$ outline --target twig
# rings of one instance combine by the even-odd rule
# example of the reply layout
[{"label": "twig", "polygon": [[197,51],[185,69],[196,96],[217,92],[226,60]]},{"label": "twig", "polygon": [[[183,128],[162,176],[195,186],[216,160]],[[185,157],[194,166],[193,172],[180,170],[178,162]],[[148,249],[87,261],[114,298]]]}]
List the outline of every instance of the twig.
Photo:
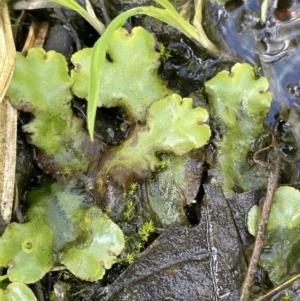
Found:
[{"label": "twig", "polygon": [[254,163],[259,165],[265,168],[269,168],[270,164],[268,163],[262,162],[262,161],[258,159],[258,155],[263,152],[271,148],[274,148],[275,146],[275,142],[274,135],[272,135],[272,140],[271,144],[266,147],[265,147],[261,149],[260,149],[253,154],[253,159]]},{"label": "twig", "polygon": [[30,48],[37,47],[43,47],[45,41],[49,26],[49,22],[40,22],[34,19],[35,20],[32,20],[28,34],[22,50],[22,55],[26,56]]},{"label": "twig", "polygon": [[[241,293],[240,301],[248,301],[251,293],[258,267],[259,260],[261,251],[263,247],[265,235],[265,231],[268,223],[272,202],[277,185],[279,175],[280,167],[280,161],[274,139],[274,136],[272,135],[273,142],[270,146],[274,149],[275,159],[268,167],[269,174],[268,178],[267,189],[266,195],[262,207],[258,229],[255,241],[254,246],[253,252],[249,263],[247,272],[242,286]],[[265,165],[261,162],[260,163],[263,167]],[[257,159],[255,163],[259,163]],[[256,158],[256,156],[253,157]]]},{"label": "twig", "polygon": [[0,236],[2,235],[6,227],[10,223],[11,217],[13,204],[14,190],[15,172],[16,158],[16,145],[17,123],[17,110],[13,108],[10,102],[6,98],[0,105],[0,158],[1,156],[0,165]]},{"label": "twig", "polygon": [[275,287],[270,290],[264,295],[255,299],[255,301],[258,301],[269,300],[270,297],[276,293],[282,290],[286,287],[290,285],[292,283],[300,278],[300,274],[296,274],[298,275],[293,276],[289,279],[283,283]]},{"label": "twig", "polygon": [[14,70],[16,54],[14,42],[12,32],[10,20],[9,11],[6,1],[0,1],[0,46],[1,44],[0,51],[0,104],[4,97]]}]

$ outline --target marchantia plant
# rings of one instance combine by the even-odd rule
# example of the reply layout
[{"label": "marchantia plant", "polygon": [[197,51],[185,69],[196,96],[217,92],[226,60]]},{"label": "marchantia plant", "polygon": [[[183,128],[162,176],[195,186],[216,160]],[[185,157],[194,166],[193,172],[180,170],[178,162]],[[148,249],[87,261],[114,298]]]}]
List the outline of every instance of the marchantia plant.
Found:
[{"label": "marchantia plant", "polygon": [[95,281],[103,277],[106,269],[110,268],[124,247],[124,239],[123,234],[119,227],[108,218],[94,202],[89,193],[83,193],[81,189],[77,189],[77,182],[68,181],[67,183],[61,182],[46,181],[39,187],[28,194],[29,208],[26,213],[27,222],[23,224],[13,223],[9,225],[0,240],[0,249],[3,250],[0,255],[0,266],[8,266],[7,276],[11,282],[34,283],[40,279],[56,265],[63,264],[75,275],[83,280]]},{"label": "marchantia plant", "polygon": [[52,51],[46,52],[40,48],[29,49],[27,56],[25,58],[21,53],[17,53],[17,57],[16,66],[13,77],[6,95],[17,109],[31,113],[32,117],[30,122],[23,126],[23,130],[27,135],[28,142],[36,146],[38,150],[37,157],[37,162],[44,173],[51,173],[70,174],[87,171],[91,164],[98,159],[100,145],[96,142],[92,144],[84,128],[83,120],[74,115],[71,108],[71,101],[72,99],[71,88],[75,81],[68,75],[68,70],[67,63],[63,55]]},{"label": "marchantia plant", "polygon": [[[160,54],[155,49],[155,40],[152,34],[151,34],[141,27],[134,27],[130,33],[124,28],[117,29],[110,38],[107,51],[110,61],[106,60],[103,70],[101,81],[101,87],[97,105],[99,107],[120,107],[124,110],[127,119],[133,122],[145,123],[146,110],[149,105],[171,94],[171,90],[167,88],[163,81],[158,74],[158,69],[160,65]],[[90,65],[93,48],[86,48],[72,55],[71,60],[75,67],[70,73],[75,82],[72,88],[73,93],[80,98],[87,98],[88,92],[88,84],[90,80]]]},{"label": "marchantia plant", "polygon": [[241,191],[249,191],[261,188],[266,187],[267,173],[265,169],[257,165],[250,166],[250,152],[256,140],[264,131],[263,122],[270,108],[272,99],[271,95],[268,91],[269,85],[268,81],[265,77],[255,78],[254,70],[250,65],[237,63],[232,67],[231,72],[225,71],[220,72],[213,78],[205,83],[206,92],[208,94],[210,113],[214,121],[215,128],[219,130],[219,135],[213,140],[216,147],[215,164],[214,168],[216,181],[220,184],[226,197],[231,197],[234,193],[234,186],[238,187]]},{"label": "marchantia plant", "polygon": [[[170,90],[159,76],[160,55],[155,50],[155,41],[152,35],[138,26],[129,33],[123,28],[116,30],[110,39],[107,53],[112,61],[106,61],[101,80],[101,86],[97,106],[102,107],[121,107],[132,126],[125,141],[119,145],[109,147],[101,154],[101,140],[91,142],[83,121],[73,114],[71,107],[72,92],[79,98],[87,98],[92,49],[84,49],[74,54],[71,60],[75,66],[69,77],[66,61],[63,56],[52,51],[47,53],[41,49],[31,49],[26,58],[18,53],[16,69],[6,95],[17,109],[32,113],[32,120],[22,128],[28,135],[28,142],[36,146],[38,151],[37,163],[45,174],[61,175],[56,181],[46,181],[28,195],[29,208],[26,213],[27,221],[23,224],[11,223],[0,240],[0,266],[8,268],[7,275],[11,282],[33,283],[39,280],[56,265],[63,264],[76,276],[85,280],[94,281],[102,278],[124,248],[124,235],[119,227],[103,212],[114,189],[127,192],[134,183],[144,184],[160,172],[167,174],[169,156],[174,173],[170,173],[177,186],[186,186],[186,182],[180,180],[185,177],[184,167],[197,151],[209,141],[212,132],[207,124],[208,114],[206,109],[194,105],[191,98],[181,96]],[[255,80],[252,67],[246,64],[235,64],[231,73],[222,72],[206,83],[211,115],[217,125],[225,129],[222,141],[216,143],[218,151],[216,167],[218,174],[217,180],[228,196],[232,194],[233,180],[245,190],[257,188],[257,182],[254,176],[243,175],[248,167],[247,155],[253,142],[262,131],[263,120],[269,109],[271,99],[266,78]],[[90,171],[95,175],[95,194],[98,205],[77,187],[77,179]],[[158,214],[163,227],[177,221],[176,208],[168,216],[175,219],[171,221]],[[171,206],[166,201],[166,207],[157,211],[167,212]],[[86,262],[84,267],[77,264],[82,261]],[[23,71],[31,76],[23,76]],[[176,183],[176,170],[179,178]],[[197,155],[203,159],[203,153]],[[244,141],[242,146],[238,141]],[[187,197],[180,195],[183,200]]]},{"label": "marchantia plant", "polygon": [[[29,142],[36,146],[39,152],[38,163],[45,173],[53,173],[66,175],[56,181],[46,182],[28,195],[29,208],[26,214],[27,220],[24,224],[12,223],[0,239],[1,250],[0,265],[8,268],[7,275],[12,282],[33,283],[40,279],[57,264],[64,264],[73,274],[82,279],[94,281],[103,277],[105,269],[110,267],[124,246],[124,238],[120,228],[109,219],[95,203],[86,201],[85,197],[75,188],[79,175],[95,167],[95,163],[101,155],[99,142],[92,144],[82,121],[73,114],[70,106],[71,98],[71,88],[79,96],[87,96],[87,87],[84,70],[88,65],[89,50],[84,50],[73,56],[72,60],[75,64],[75,68],[70,78],[64,57],[52,51],[47,53],[41,49],[30,49],[27,58],[18,53],[16,69],[7,96],[16,108],[31,113],[33,118],[23,129],[28,135]],[[126,189],[132,180],[146,181],[152,173],[158,172],[161,166],[161,161],[155,154],[159,152],[181,156],[204,145],[210,137],[210,128],[204,123],[208,118],[207,110],[199,107],[194,108],[190,98],[182,98],[168,89],[158,75],[159,55],[155,50],[155,39],[142,28],[136,28],[130,36],[124,29],[117,30],[112,38],[109,50],[113,62],[107,62],[106,92],[102,91],[100,106],[121,106],[133,127],[123,144],[107,149],[100,160],[99,171],[96,181],[97,195],[105,198],[106,185],[103,180],[110,176],[114,183]],[[126,79],[140,73],[140,68],[145,69],[144,76],[138,83],[136,76],[134,83],[137,87],[130,98],[131,89],[121,81],[115,82],[115,74],[120,73]],[[85,267],[77,267],[80,261],[86,261]],[[31,74],[28,78],[21,75],[26,71]],[[137,156],[131,160],[132,151],[136,152]],[[140,54],[136,51],[136,47],[144,49]],[[126,53],[133,61],[121,56]],[[118,95],[108,93],[114,89]],[[60,230],[67,229],[67,234]],[[111,160],[104,159],[111,156]],[[76,173],[76,177],[69,176]]]}]

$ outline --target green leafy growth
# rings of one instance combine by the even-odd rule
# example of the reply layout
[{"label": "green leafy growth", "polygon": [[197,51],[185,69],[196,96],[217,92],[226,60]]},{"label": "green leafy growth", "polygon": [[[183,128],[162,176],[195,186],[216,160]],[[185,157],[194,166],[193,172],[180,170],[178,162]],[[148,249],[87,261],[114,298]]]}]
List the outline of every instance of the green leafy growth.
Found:
[{"label": "green leafy growth", "polygon": [[133,253],[128,253],[130,254],[126,254],[125,261],[127,264],[131,264],[134,260],[136,257],[137,256]]},{"label": "green leafy growth", "polygon": [[107,150],[103,156],[100,163],[101,168],[96,181],[96,187],[98,195],[104,201],[108,186],[123,187],[128,191],[129,185],[135,181],[146,181],[151,177],[151,173],[159,169],[161,162],[156,155],[158,153],[171,153],[180,156],[204,145],[210,137],[210,130],[208,125],[204,124],[208,117],[208,112],[204,109],[199,107],[193,108],[192,98],[181,98],[178,94],[174,94],[163,99],[153,103],[147,110],[146,119],[146,124],[141,126],[136,126],[131,132],[127,140],[120,146],[116,146]]},{"label": "green leafy growth", "polygon": [[173,56],[171,55],[170,50],[167,50],[164,45],[163,43],[159,43],[158,45],[159,49],[159,54],[160,52],[161,58],[164,61],[170,60],[168,59],[171,57]]},{"label": "green leafy growth", "polygon": [[19,282],[15,282],[8,285],[6,289],[0,289],[0,300],[3,301],[21,301],[19,300],[26,301],[37,301],[37,300],[34,294],[30,289],[28,286],[23,283]]},{"label": "green leafy growth", "polygon": [[[121,255],[118,259],[123,263],[130,264],[140,253],[145,244],[148,240],[150,235],[155,232],[155,228],[154,223],[150,220],[144,221],[144,218],[140,214],[141,209],[138,210],[138,207],[133,200],[129,198],[133,196],[127,196],[125,203],[125,210],[122,214],[118,220],[118,224],[120,224],[124,233],[125,237],[125,247]],[[143,222],[142,227],[139,228],[135,225],[141,225],[142,221]]]},{"label": "green leafy growth", "polygon": [[[283,281],[285,277],[295,273],[299,273],[300,267],[300,260],[299,256],[300,250],[300,239],[299,235],[300,225],[300,192],[292,187],[282,186],[276,190],[271,210],[265,239],[264,248],[260,258],[260,265],[267,271],[272,283],[277,284]],[[249,210],[248,215],[247,224],[249,232],[253,235],[256,235],[259,217],[260,215],[260,206],[254,206]]]},{"label": "green leafy growth", "polygon": [[64,264],[75,276],[88,281],[94,281],[102,278],[106,269],[110,268],[116,257],[122,251],[124,244],[123,232],[95,205],[89,206],[87,196],[70,184],[45,182],[41,187],[29,193],[28,199],[30,207],[26,214],[28,222],[24,224],[13,223],[9,225],[0,240],[0,262],[0,266],[8,266],[8,276],[11,281],[18,281],[26,283],[32,283],[37,281],[54,266],[55,262]]},{"label": "green leafy growth", "polygon": [[152,221],[146,221],[143,225],[140,231],[139,232],[139,236],[140,236],[142,241],[148,241],[149,235],[154,232],[155,232],[155,229]]},{"label": "green leafy growth", "polygon": [[136,217],[137,216],[137,212],[136,207],[133,201],[129,199],[125,203],[126,209],[124,213],[123,212],[124,219],[129,221]]},{"label": "green leafy growth", "polygon": [[154,0],[164,8],[162,9],[151,6],[145,7],[137,7],[129,10],[121,14],[113,20],[106,29],[104,33],[94,46],[91,62],[90,75],[91,80],[89,83],[89,89],[88,96],[89,94],[88,111],[88,127],[90,135],[93,138],[95,119],[99,93],[102,89],[102,85],[101,81],[104,71],[104,67],[106,59],[106,53],[109,43],[109,41],[115,30],[123,26],[129,17],[139,14],[144,14],[158,19],[170,25],[183,32],[188,37],[195,40],[201,44],[209,51],[217,57],[221,52],[210,41],[202,29],[200,33],[180,15],[169,1],[165,0]]},{"label": "green leafy growth", "polygon": [[217,148],[217,157],[215,165],[217,172],[217,179],[227,197],[232,196],[234,192],[232,187],[236,186],[245,191],[259,188],[264,186],[266,182],[267,174],[262,168],[255,166],[250,168],[249,159],[249,153],[256,139],[263,131],[263,122],[265,117],[269,110],[271,102],[271,95],[267,91],[269,87],[267,79],[263,77],[255,80],[253,68],[250,65],[237,63],[232,68],[231,72],[223,71],[219,73],[212,79],[205,83],[206,91],[208,95],[211,116],[214,116],[216,127],[220,129],[220,136],[215,141]]},{"label": "green leafy growth", "polygon": [[73,81],[68,74],[68,69],[66,61],[62,55],[52,51],[46,52],[40,48],[34,48],[29,50],[27,57],[24,57],[21,53],[17,53],[16,67],[6,95],[17,109],[32,113],[34,117],[29,123],[23,126],[23,130],[28,134],[28,139],[30,143],[35,145],[39,150],[38,162],[42,169],[47,173],[59,172],[63,173],[81,171],[86,171],[92,159],[96,160],[98,153],[98,147],[97,142],[94,146],[89,140],[89,138],[84,128],[82,120],[73,115],[71,107],[71,88]]},{"label": "green leafy growth", "polygon": [[[134,27],[130,34],[125,28],[120,28],[114,32],[109,41],[107,52],[110,60],[106,60],[103,69],[101,80],[101,88],[97,103],[97,107],[122,107],[130,120],[145,122],[145,115],[146,109],[150,104],[167,96],[171,91],[167,89],[162,80],[158,75],[158,69],[160,65],[160,54],[155,51],[155,41],[153,36],[141,27]],[[88,94],[88,84],[90,81],[90,68],[92,52],[92,48],[86,48],[74,54],[71,60],[75,67],[70,74],[74,78],[75,83],[72,89],[75,95],[81,98],[87,98]]]}]

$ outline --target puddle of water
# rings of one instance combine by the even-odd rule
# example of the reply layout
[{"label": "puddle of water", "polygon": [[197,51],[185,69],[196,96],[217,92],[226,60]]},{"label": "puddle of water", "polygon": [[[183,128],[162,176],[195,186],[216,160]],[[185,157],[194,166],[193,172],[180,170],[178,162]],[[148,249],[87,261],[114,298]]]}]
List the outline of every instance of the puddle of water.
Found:
[{"label": "puddle of water", "polygon": [[[279,132],[279,142],[287,152],[283,156],[292,156],[288,149],[293,149],[293,153],[294,159],[289,168],[294,170],[293,180],[299,181],[300,177],[299,172],[295,171],[300,167],[300,159],[299,132],[295,130],[299,128],[300,116],[300,7],[300,1],[283,0],[269,1],[270,5],[268,9],[266,23],[261,23],[260,18],[260,0],[251,0],[243,2],[237,0],[229,2],[224,8],[224,5],[216,5],[214,6],[207,1],[204,14],[207,27],[212,31],[212,38],[217,37],[217,40],[225,49],[230,58],[236,61],[247,62],[252,65],[256,65],[261,68],[261,74],[267,77],[270,83],[270,90],[273,96],[272,106],[266,120],[267,126],[279,128],[279,123],[288,125],[289,136],[295,137],[286,142],[284,136],[287,131]],[[282,112],[288,109],[292,112],[292,119],[288,115],[284,120]],[[295,157],[295,147],[298,151]]]},{"label": "puddle of water", "polygon": [[206,21],[210,28],[214,28],[217,36],[229,55],[239,61],[247,62],[253,65],[257,65],[261,67],[265,76],[269,79],[274,101],[268,117],[269,124],[273,124],[276,116],[283,106],[291,106],[296,108],[300,112],[298,97],[298,93],[300,82],[300,68],[295,68],[300,60],[300,3],[292,3],[292,1],[273,1],[273,6],[269,7],[267,17],[267,21],[264,25],[260,21],[260,4],[258,0],[251,0],[244,3],[237,1],[231,1],[229,5],[225,6],[221,5],[205,7],[211,17]]}]

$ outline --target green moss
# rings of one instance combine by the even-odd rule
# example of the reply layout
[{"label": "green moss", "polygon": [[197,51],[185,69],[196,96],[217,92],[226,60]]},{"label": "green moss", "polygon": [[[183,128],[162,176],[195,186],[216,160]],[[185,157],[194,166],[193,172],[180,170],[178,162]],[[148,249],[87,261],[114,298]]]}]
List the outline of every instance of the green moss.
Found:
[{"label": "green moss", "polygon": [[141,239],[141,240],[146,242],[148,239],[150,234],[156,231],[155,230],[155,229],[152,221],[146,221],[143,225],[140,231],[139,230],[139,235]]},{"label": "green moss", "polygon": [[206,89],[209,99],[210,112],[213,117],[216,128],[219,129],[219,136],[214,140],[217,150],[215,166],[217,173],[217,181],[221,185],[226,196],[228,197],[234,195],[234,185],[245,191],[264,187],[266,183],[267,172],[257,166],[251,168],[250,161],[250,153],[255,141],[263,131],[263,122],[269,110],[271,102],[271,94],[267,91],[269,87],[267,79],[263,77],[256,79],[253,68],[250,65],[237,63],[232,68],[231,72],[223,71],[219,73],[205,84]]}]

